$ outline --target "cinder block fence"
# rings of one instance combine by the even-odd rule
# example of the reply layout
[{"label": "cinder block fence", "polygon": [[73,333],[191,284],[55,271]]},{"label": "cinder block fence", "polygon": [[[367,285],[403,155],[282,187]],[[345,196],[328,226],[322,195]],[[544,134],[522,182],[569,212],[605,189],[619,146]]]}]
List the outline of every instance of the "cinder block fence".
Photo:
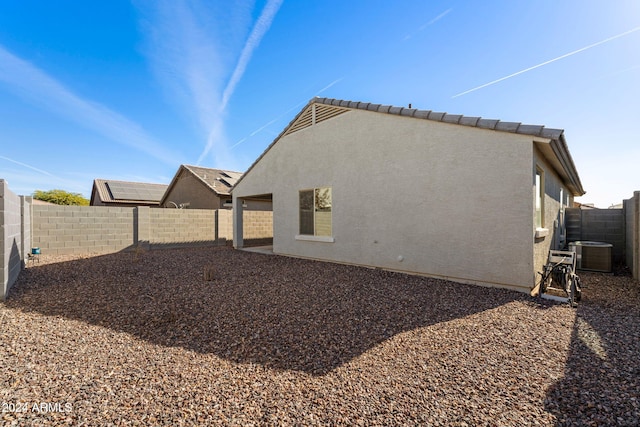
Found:
[{"label": "cinder block fence", "polygon": [[[177,247],[223,245],[232,243],[232,212],[228,210],[166,209],[143,207],[93,207],[46,205],[33,205],[31,197],[17,196],[9,190],[6,181],[0,179],[0,226],[3,242],[0,257],[2,264],[0,271],[0,299],[4,299],[23,268],[32,247],[39,247],[42,254],[53,255],[80,254],[102,254],[134,249],[155,249]],[[268,244],[272,242],[272,211],[245,211],[243,215],[244,231],[249,244]]]},{"label": "cinder block fence", "polygon": [[626,240],[626,264],[632,271],[633,276],[636,280],[640,280],[640,191],[636,191],[633,198],[624,201],[625,222]]},{"label": "cinder block fence", "polygon": [[[33,205],[30,197],[17,195],[10,191],[6,182],[0,178],[0,232],[3,242],[0,248],[0,299],[4,299],[24,266],[31,247],[39,247],[43,254],[59,255],[66,254],[103,254],[136,248],[151,249],[170,247],[220,245],[230,243],[233,237],[232,212],[228,210],[197,210],[157,209],[146,207],[89,207],[46,205]],[[581,233],[606,232],[606,236],[586,234],[580,235],[579,239],[613,240],[620,257],[624,259],[636,280],[640,280],[640,192],[635,192],[632,198],[624,201],[624,208],[618,212],[598,212],[598,218],[611,214],[616,217],[602,224],[596,221],[594,226],[586,227],[582,224]],[[243,229],[245,245],[271,243],[273,236],[273,219],[271,211],[243,211]]]},{"label": "cinder block fence", "polygon": [[[225,245],[232,240],[232,215],[230,210],[168,209],[158,209],[146,207],[95,207],[40,205],[33,205],[33,225],[32,246],[39,247],[44,254],[61,255],[61,254],[108,253],[137,248],[150,249],[189,246]],[[272,211],[247,211],[245,217],[245,226],[250,239],[267,241],[272,238]]]},{"label": "cinder block fence", "polygon": [[30,215],[31,197],[19,196],[10,191],[5,180],[0,179],[0,234],[3,243],[0,247],[0,258],[2,262],[0,269],[0,299],[4,299],[6,294],[17,278],[24,265],[26,254],[30,249]]}]

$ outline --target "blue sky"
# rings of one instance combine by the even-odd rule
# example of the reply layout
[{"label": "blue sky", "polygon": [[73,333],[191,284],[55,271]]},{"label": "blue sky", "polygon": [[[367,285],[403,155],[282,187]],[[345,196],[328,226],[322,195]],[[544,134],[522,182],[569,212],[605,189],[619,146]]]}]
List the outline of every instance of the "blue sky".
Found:
[{"label": "blue sky", "polygon": [[609,2],[583,1],[377,1],[373,0],[163,1],[22,1],[0,1],[0,175],[18,195],[56,188],[90,195],[93,178],[169,183],[181,162],[244,172],[313,96],[396,105],[533,124],[563,129],[587,194],[578,200],[605,208],[640,191],[640,130],[640,2],[634,0]]}]

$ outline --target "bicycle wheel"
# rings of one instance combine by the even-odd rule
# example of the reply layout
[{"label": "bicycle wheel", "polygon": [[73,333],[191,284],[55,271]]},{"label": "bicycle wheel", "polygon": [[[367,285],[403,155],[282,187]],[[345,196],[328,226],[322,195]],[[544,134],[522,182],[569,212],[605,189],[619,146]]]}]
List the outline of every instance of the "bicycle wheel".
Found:
[{"label": "bicycle wheel", "polygon": [[570,291],[569,292],[569,302],[572,308],[573,307],[577,307],[577,302],[579,297],[576,295],[578,294],[576,282],[575,278],[571,277],[570,279],[569,277],[570,282],[569,287]]}]

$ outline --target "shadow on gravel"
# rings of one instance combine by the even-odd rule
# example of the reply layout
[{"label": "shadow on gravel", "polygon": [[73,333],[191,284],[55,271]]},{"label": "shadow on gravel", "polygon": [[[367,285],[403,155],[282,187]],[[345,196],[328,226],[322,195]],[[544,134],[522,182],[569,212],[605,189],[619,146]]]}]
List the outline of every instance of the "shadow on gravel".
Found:
[{"label": "shadow on gravel", "polygon": [[237,251],[229,248],[210,248],[121,253],[31,267],[23,272],[6,302],[7,307],[78,320],[128,333],[158,345],[177,346],[203,353],[211,353],[231,361],[243,363],[252,362],[276,369],[301,371],[315,375],[323,375],[398,333],[470,315],[517,300],[526,300],[527,296],[516,292],[472,286],[378,270]]},{"label": "shadow on gravel", "polygon": [[640,416],[640,285],[629,277],[616,278],[596,273],[581,274],[583,283],[588,285],[583,294],[583,300],[577,309],[576,321],[573,328],[571,344],[564,377],[549,390],[545,402],[545,409],[557,417],[559,426],[586,425],[603,426],[607,425],[638,426]]}]

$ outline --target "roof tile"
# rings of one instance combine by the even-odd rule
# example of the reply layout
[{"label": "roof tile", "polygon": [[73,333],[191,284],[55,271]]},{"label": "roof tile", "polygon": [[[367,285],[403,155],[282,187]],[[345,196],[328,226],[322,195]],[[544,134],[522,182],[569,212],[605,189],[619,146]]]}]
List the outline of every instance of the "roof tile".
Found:
[{"label": "roof tile", "polygon": [[499,121],[496,125],[495,130],[502,131],[511,132],[516,133],[520,125],[520,123],[516,122],[511,122]]},{"label": "roof tile", "polygon": [[442,119],[446,114],[445,112],[435,112],[431,111],[429,114],[428,119],[430,120],[441,121]]},{"label": "roof tile", "polygon": [[236,172],[223,170],[189,165],[182,165],[185,169],[190,171],[194,175],[214,191],[219,194],[226,195],[230,194],[230,189],[240,178],[243,174]]},{"label": "roof tile", "polygon": [[500,120],[490,119],[481,119],[483,118],[479,119],[476,125],[477,127],[487,129],[495,129],[495,127],[499,121]]},{"label": "roof tile", "polygon": [[432,112],[429,110],[416,110],[416,111],[414,115],[415,118],[426,119],[428,119],[429,115]]},{"label": "roof tile", "polygon": [[[422,119],[448,122],[485,129],[512,132],[520,134],[533,135],[540,136],[554,140],[567,146],[564,141],[563,130],[559,129],[548,129],[543,126],[535,125],[523,125],[519,123],[509,122],[500,122],[499,120],[487,119],[483,119],[479,117],[470,117],[458,115],[448,115],[444,113],[435,112],[428,110],[396,108],[386,105],[359,102],[357,103],[328,98],[321,98],[315,97],[307,104],[318,103],[329,105],[345,106],[348,108],[358,109],[383,113],[393,113],[405,116],[411,116],[415,118]],[[282,132],[269,146],[265,151],[253,164],[247,172],[251,170],[253,167],[265,154],[286,132],[286,128]],[[576,193],[584,194],[576,172],[575,183]],[[569,165],[573,168],[575,174],[575,167],[569,153],[567,152]]]},{"label": "roof tile", "polygon": [[443,122],[449,123],[458,124],[460,120],[462,117],[462,115],[445,114],[442,119]]},{"label": "roof tile", "polygon": [[521,124],[519,128],[518,129],[518,133],[534,135],[539,135],[544,127],[545,126],[539,125],[529,125]]},{"label": "roof tile", "polygon": [[543,138],[557,139],[563,134],[563,130],[557,129],[547,128],[543,128],[540,133],[540,136],[545,137]]},{"label": "roof tile", "polygon": [[526,125],[516,122],[503,122],[499,120],[468,116],[450,114],[428,110],[424,110],[369,103],[340,100],[331,98],[320,98],[316,97],[310,101],[325,104],[365,110],[411,117],[457,124],[476,127],[486,129],[524,134],[541,136],[552,139],[558,139],[562,134],[564,130],[554,129],[548,129],[543,126],[537,125]]},{"label": "roof tile", "polygon": [[458,123],[462,125],[473,126],[475,127],[480,119],[480,117],[462,116],[459,122]]}]

